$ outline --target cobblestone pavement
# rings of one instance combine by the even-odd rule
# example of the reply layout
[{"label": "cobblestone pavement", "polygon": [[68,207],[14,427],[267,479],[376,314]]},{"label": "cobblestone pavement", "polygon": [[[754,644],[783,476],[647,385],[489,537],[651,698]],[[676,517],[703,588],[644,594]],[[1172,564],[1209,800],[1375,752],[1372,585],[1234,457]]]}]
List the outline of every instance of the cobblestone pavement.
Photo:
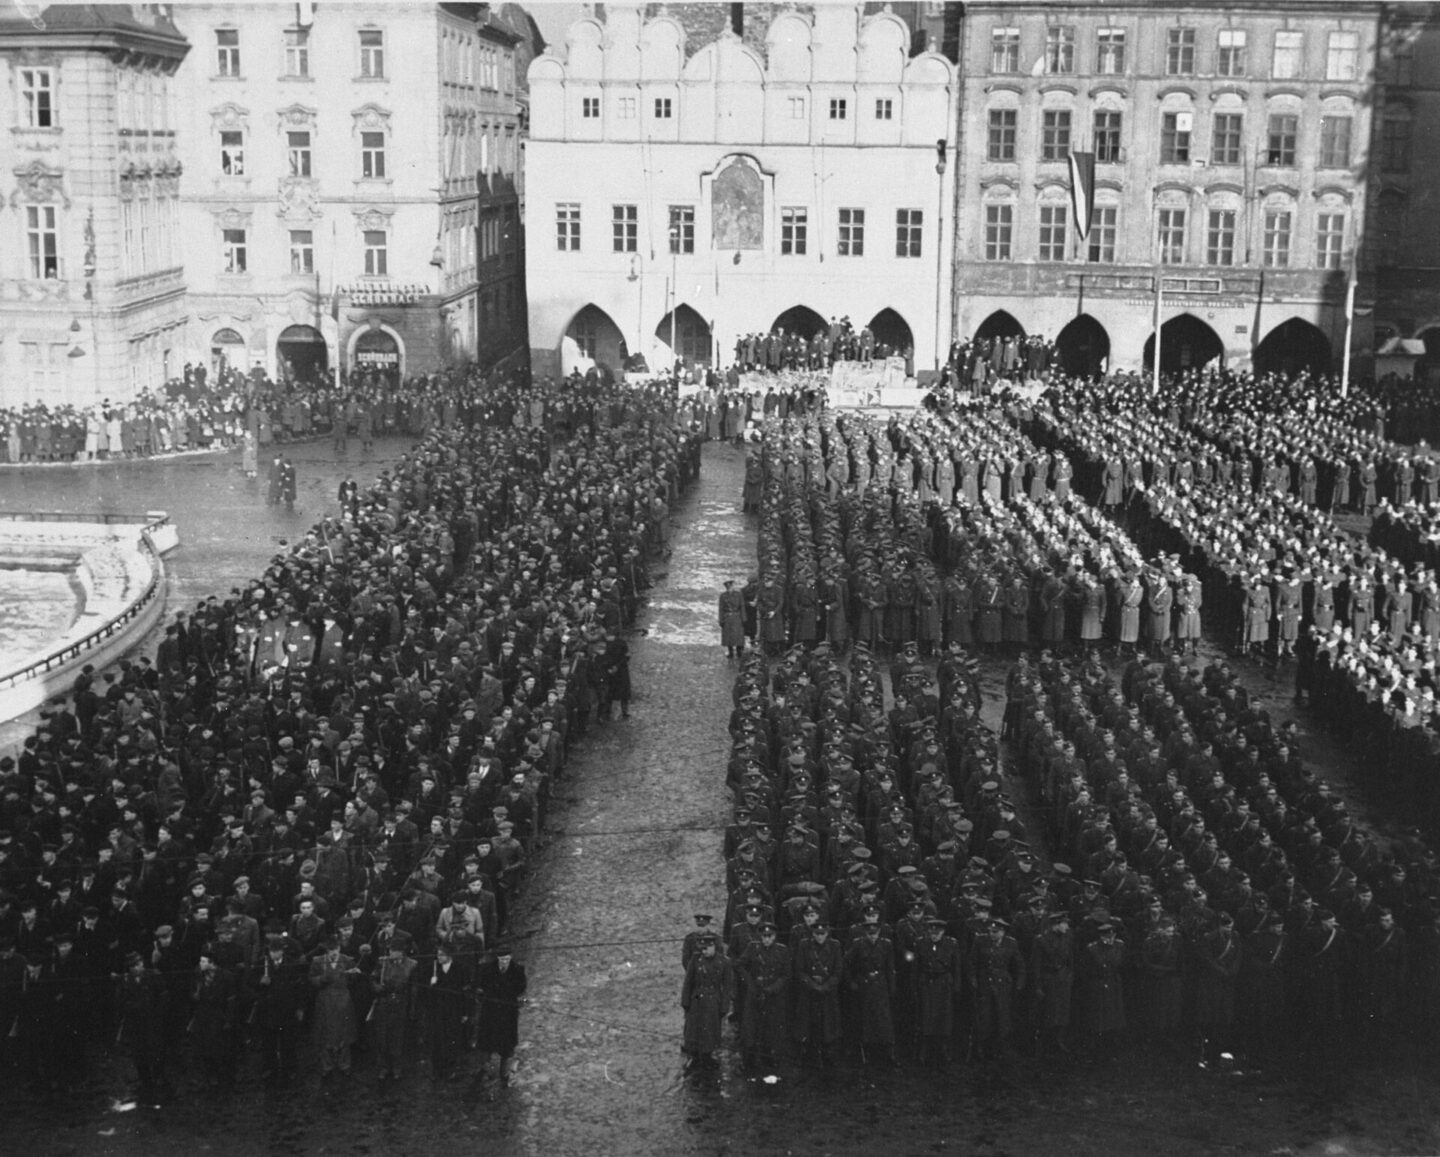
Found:
[{"label": "cobblestone pavement", "polygon": [[[727,1060],[719,1073],[682,1075],[679,942],[695,913],[723,905],[721,832],[727,813],[723,777],[734,668],[718,645],[714,603],[725,576],[743,580],[754,564],[753,520],[739,514],[740,451],[707,445],[701,483],[677,505],[669,570],[661,565],[631,646],[636,695],[631,718],[591,730],[558,786],[547,840],[511,924],[530,975],[531,1005],[522,1013],[520,1067],[508,1090],[478,1077],[437,1088],[420,1065],[396,1088],[377,1089],[364,1058],[348,1083],[321,1088],[313,1071],[289,1092],[264,1089],[249,1062],[236,1089],[220,1097],[191,1090],[165,1110],[116,1110],[130,1071],[124,1062],[106,1064],[76,1095],[56,1103],[25,1103],[0,1083],[0,1109],[8,1123],[1,1151],[32,1154],[378,1154],[846,1154],[863,1152],[1069,1155],[1403,1153],[1440,1152],[1435,1043],[1412,1040],[1329,1055],[1292,1054],[1265,1071],[1199,1072],[1188,1049],[1132,1049],[1110,1063],[1029,1056],[991,1067],[872,1072],[848,1063],[824,1072],[785,1067],[773,1085],[746,1078]],[[1354,756],[1312,730],[1303,754],[1348,789],[1364,778]],[[1289,675],[1246,662],[1244,675],[1274,713],[1290,709]],[[986,722],[998,727],[1007,659],[985,661]]]}]

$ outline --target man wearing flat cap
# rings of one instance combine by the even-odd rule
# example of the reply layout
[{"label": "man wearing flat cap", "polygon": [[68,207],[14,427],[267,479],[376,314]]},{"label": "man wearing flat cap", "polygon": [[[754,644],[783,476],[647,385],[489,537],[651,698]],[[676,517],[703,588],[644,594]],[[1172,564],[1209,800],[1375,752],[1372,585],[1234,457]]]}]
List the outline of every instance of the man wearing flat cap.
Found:
[{"label": "man wearing flat cap", "polygon": [[354,960],[342,954],[339,940],[333,936],[322,942],[322,951],[310,963],[309,980],[316,993],[313,1011],[315,1044],[320,1055],[322,1080],[337,1070],[347,1076],[351,1067],[351,1049],[357,1038],[357,1020],[350,990],[351,977],[359,974]]},{"label": "man wearing flat cap", "polygon": [[125,958],[125,971],[119,982],[118,1004],[119,1029],[117,1036],[128,1050],[136,1069],[138,1081],[136,1099],[152,1104],[161,1095],[166,1054],[165,1025],[168,994],[164,978],[159,973],[147,968],[144,956],[139,951],[130,951]]},{"label": "man wearing flat cap", "polygon": [[266,938],[263,956],[255,971],[256,1002],[252,1016],[260,1034],[262,1079],[289,1079],[295,1075],[297,1046],[308,995],[306,964],[290,955],[288,938],[283,933],[270,933]]},{"label": "man wearing flat cap", "polygon": [[411,1013],[416,962],[407,955],[412,942],[409,933],[395,930],[386,940],[384,954],[372,967],[369,978],[373,999],[369,1020],[379,1080],[399,1080],[403,1065],[405,1040]]}]

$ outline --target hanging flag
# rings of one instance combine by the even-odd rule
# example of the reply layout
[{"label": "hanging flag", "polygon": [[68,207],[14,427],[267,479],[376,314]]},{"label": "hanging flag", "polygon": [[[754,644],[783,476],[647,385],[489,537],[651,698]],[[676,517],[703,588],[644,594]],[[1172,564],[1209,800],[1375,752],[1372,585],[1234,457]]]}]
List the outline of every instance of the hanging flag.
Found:
[{"label": "hanging flag", "polygon": [[1070,188],[1073,212],[1078,237],[1083,242],[1087,238],[1091,222],[1094,190],[1095,157],[1093,152],[1072,152],[1069,156]]}]

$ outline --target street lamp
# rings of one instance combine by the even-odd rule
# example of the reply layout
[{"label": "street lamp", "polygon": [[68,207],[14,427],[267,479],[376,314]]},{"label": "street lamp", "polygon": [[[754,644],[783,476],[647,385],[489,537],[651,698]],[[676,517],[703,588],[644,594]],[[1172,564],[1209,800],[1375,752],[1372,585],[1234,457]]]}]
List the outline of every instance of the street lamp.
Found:
[{"label": "street lamp", "polygon": [[672,260],[672,270],[669,287],[670,325],[670,346],[672,358],[672,373],[679,354],[676,345],[676,308],[677,264],[680,241],[680,230],[678,223],[672,222],[669,229],[669,237]]}]

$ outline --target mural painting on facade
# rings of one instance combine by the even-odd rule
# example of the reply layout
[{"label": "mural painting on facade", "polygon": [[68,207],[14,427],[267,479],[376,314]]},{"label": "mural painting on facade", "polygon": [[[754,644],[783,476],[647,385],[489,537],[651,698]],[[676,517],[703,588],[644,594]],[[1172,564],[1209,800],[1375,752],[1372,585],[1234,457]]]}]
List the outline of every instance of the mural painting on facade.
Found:
[{"label": "mural painting on facade", "polygon": [[764,191],[760,175],[744,161],[736,157],[714,179],[712,189],[713,247],[723,250],[758,250],[763,248]]}]

